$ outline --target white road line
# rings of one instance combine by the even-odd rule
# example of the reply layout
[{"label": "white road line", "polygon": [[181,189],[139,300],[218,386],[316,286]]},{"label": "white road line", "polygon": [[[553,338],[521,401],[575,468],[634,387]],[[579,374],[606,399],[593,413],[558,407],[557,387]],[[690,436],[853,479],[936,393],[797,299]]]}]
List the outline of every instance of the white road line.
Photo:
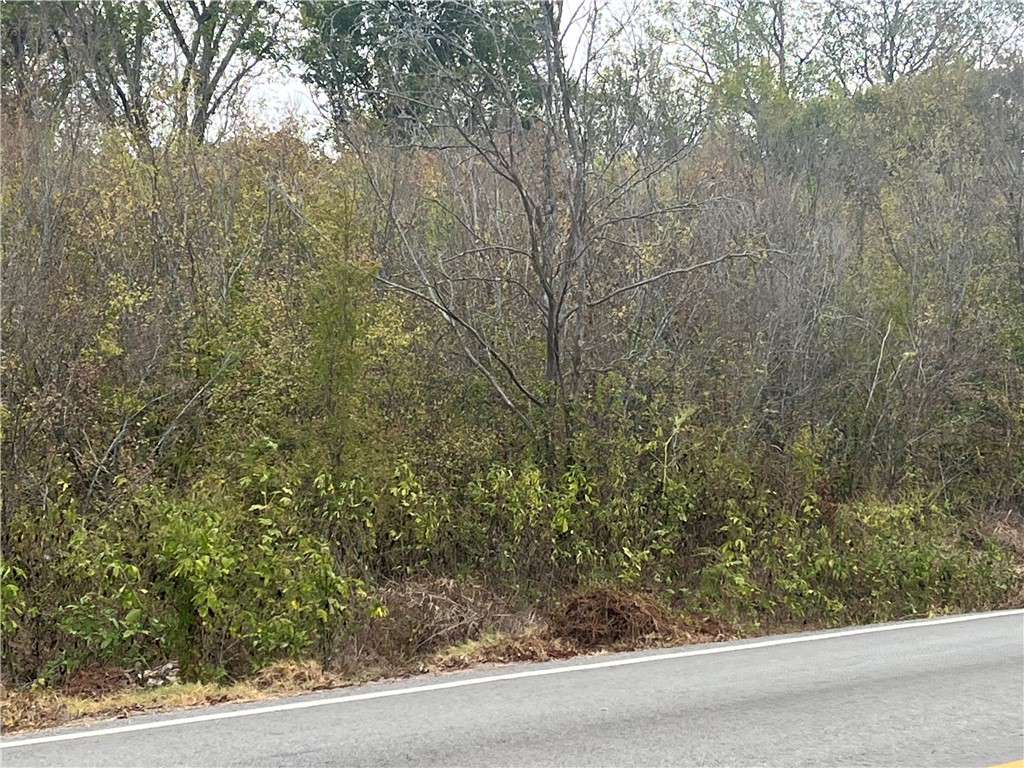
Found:
[{"label": "white road line", "polygon": [[1016,615],[1024,616],[1024,608],[987,613],[951,616],[892,624],[875,625],[822,633],[781,637],[735,645],[717,645],[643,656],[630,656],[580,664],[575,664],[442,682],[397,689],[390,689],[350,695],[163,720],[9,741],[0,741],[0,749],[21,747],[216,721],[335,705],[514,680],[641,664],[699,656],[738,652],[869,634],[974,621]]}]

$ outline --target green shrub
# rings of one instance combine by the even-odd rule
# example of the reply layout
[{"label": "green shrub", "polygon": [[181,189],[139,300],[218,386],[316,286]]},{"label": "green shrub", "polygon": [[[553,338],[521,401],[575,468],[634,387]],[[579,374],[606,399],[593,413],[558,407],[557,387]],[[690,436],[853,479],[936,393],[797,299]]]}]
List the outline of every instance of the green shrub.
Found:
[{"label": "green shrub", "polygon": [[841,505],[826,515],[809,499],[795,512],[765,505],[751,514],[738,512],[728,518],[726,543],[710,551],[702,582],[709,597],[730,605],[737,615],[786,621],[805,620],[838,623],[881,621],[938,613],[993,608],[1004,599],[1014,580],[1011,559],[993,542],[983,540],[978,547],[967,542],[961,532],[963,524],[944,509],[911,501],[893,503],[869,501]]}]

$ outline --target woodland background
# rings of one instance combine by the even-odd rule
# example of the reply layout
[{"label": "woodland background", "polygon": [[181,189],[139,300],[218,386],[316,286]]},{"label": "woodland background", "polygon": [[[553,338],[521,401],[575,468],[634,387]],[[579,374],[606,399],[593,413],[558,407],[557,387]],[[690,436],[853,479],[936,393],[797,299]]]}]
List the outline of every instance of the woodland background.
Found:
[{"label": "woodland background", "polygon": [[[385,620],[393,585],[442,578],[540,607],[578,589],[607,584],[651,594],[671,606],[746,622],[840,624],[1019,603],[1022,559],[996,532],[1020,523],[1024,491],[1024,4],[1009,0],[728,0],[611,5],[441,0],[306,3],[149,0],[137,3],[3,3],[2,26],[2,611],[3,674],[9,682],[59,682],[87,663],[145,667],[175,658],[193,680],[242,677],[279,658],[334,658],[349,639]],[[312,85],[325,111],[314,127],[287,118],[271,128],[246,109],[242,94],[288,70]]]}]

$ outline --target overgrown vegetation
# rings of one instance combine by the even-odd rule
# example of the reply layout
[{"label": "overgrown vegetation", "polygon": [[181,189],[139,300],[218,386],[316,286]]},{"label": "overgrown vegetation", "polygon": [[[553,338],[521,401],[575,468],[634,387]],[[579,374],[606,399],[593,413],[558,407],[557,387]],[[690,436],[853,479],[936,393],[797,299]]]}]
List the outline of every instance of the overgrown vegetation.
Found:
[{"label": "overgrown vegetation", "polygon": [[[781,3],[726,3],[659,16],[651,6],[625,25],[595,14],[581,40],[608,55],[572,61],[559,5],[463,3],[220,6],[194,19],[175,3],[3,5],[3,405],[1,616],[4,685],[57,686],[94,667],[142,670],[175,659],[187,681],[238,681],[283,659],[315,660],[321,670],[408,660],[474,642],[482,659],[536,658],[653,636],[687,638],[672,609],[749,626],[834,625],[1019,604],[1022,591],[1020,532],[1024,510],[1024,68],[1013,45],[983,59],[996,40],[928,36],[933,19],[905,19],[906,72],[871,64],[872,25],[804,15]],[[331,104],[330,145],[295,128],[214,130],[257,63],[294,56]],[[214,47],[206,25],[222,23],[224,70],[155,59],[148,45],[172,17]],[[800,29],[785,39],[765,35],[785,22],[822,24],[836,45],[804,54]],[[671,53],[682,38],[705,56],[701,77]],[[521,616],[538,610],[554,634],[540,643]],[[992,36],[1022,22],[1010,7],[987,28]],[[288,13],[303,21],[301,42],[282,38]],[[368,65],[365,46],[398,47]]]}]

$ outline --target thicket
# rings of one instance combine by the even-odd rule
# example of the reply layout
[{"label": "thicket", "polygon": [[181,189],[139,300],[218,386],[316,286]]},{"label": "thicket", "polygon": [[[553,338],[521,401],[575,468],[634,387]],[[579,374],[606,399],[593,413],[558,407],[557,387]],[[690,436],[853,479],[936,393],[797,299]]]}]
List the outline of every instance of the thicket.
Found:
[{"label": "thicket", "polygon": [[[987,511],[1024,509],[1024,75],[1019,63],[982,68],[959,62],[855,93],[798,99],[774,92],[753,113],[728,107],[741,93],[718,91],[714,117],[684,148],[619,151],[595,141],[574,187],[575,144],[555,145],[550,126],[513,121],[505,134],[519,167],[462,144],[377,140],[373,118],[345,123],[350,143],[329,154],[296,129],[242,130],[220,141],[197,142],[194,135],[137,146],[120,125],[55,106],[49,114],[5,91],[3,117],[3,476],[0,626],[7,679],[56,681],[88,662],[144,667],[174,657],[194,679],[242,675],[280,657],[331,655],[383,608],[374,597],[380,584],[417,576],[473,577],[533,603],[583,586],[612,583],[655,593],[673,603],[749,621],[846,623],[1001,605],[1020,582],[1019,563],[980,526]],[[540,187],[555,162],[553,211],[515,206],[521,177]],[[552,237],[554,262],[529,248]],[[605,93],[607,118],[610,124],[623,105]],[[572,298],[549,313],[555,287]]]}]

